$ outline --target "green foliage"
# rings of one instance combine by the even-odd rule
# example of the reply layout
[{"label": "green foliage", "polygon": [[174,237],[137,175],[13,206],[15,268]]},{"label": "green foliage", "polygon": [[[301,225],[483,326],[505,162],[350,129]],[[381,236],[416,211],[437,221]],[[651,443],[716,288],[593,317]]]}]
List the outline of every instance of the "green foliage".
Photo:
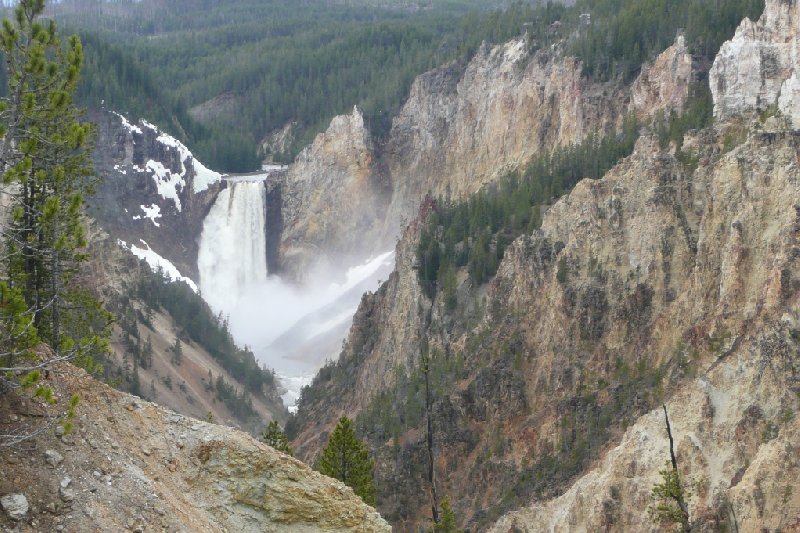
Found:
[{"label": "green foliage", "polygon": [[[508,2],[434,2],[424,10],[404,10],[392,5],[344,5],[312,0],[302,10],[278,0],[240,0],[223,4],[204,1],[205,9],[192,2],[178,0],[161,6],[130,4],[113,9],[86,15],[87,7],[58,6],[57,17],[80,29],[87,47],[87,75],[80,89],[81,101],[96,107],[103,100],[108,107],[136,116],[145,116],[187,143],[204,163],[224,171],[251,170],[259,165],[255,150],[263,137],[291,122],[297,124],[288,150],[270,155],[286,163],[327,126],[333,116],[349,112],[356,103],[364,112],[370,129],[379,136],[387,133],[416,76],[432,68],[454,60],[463,66],[484,41],[497,44],[520,34],[523,22],[532,22],[531,29],[545,36],[549,23],[562,17],[565,7],[553,4],[539,9],[518,2],[501,11],[486,10]],[[220,96],[228,102],[224,110],[199,120],[193,119],[186,110]],[[541,45],[551,42],[543,37]]]},{"label": "green foliage", "polygon": [[722,153],[727,153],[731,151],[742,144],[747,140],[748,130],[746,127],[740,126],[732,126],[724,132],[722,139]]},{"label": "green foliage", "polygon": [[[105,8],[69,2],[53,6],[58,19],[81,30],[87,57],[84,79],[79,88],[80,102],[95,107],[103,100],[107,107],[135,116],[144,116],[190,145],[199,158],[211,166],[226,171],[253,170],[258,164],[256,149],[262,138],[289,123],[297,124],[288,150],[270,155],[286,163],[338,114],[349,112],[355,103],[364,110],[369,126],[379,137],[387,132],[415,77],[428,69],[455,60],[461,69],[483,43],[499,43],[519,35],[525,26],[530,49],[545,48],[566,38],[568,52],[582,59],[586,75],[594,79],[633,78],[642,64],[670,45],[681,27],[696,58],[711,60],[724,39],[728,38],[744,16],[756,19],[763,8],[763,0],[580,0],[572,7],[548,2],[535,7],[526,2],[513,3],[502,10],[491,10],[506,2],[434,2],[422,11],[406,10],[387,4],[345,5],[311,0],[303,11],[276,0],[240,0],[223,4],[178,0],[157,5],[133,2]],[[191,117],[188,109],[220,97],[220,109],[199,120]],[[592,13],[592,23],[584,28],[578,20],[581,13]],[[306,16],[307,9],[314,10],[314,18]]]},{"label": "green foliage", "polygon": [[763,10],[765,0],[727,0],[719,1],[697,0],[578,0],[565,25],[565,32],[578,27],[577,13],[592,13],[592,24],[580,31],[580,36],[571,46],[571,52],[583,60],[585,73],[593,79],[608,80],[617,77],[629,80],[637,75],[643,62],[649,60],[672,44],[679,30],[683,30],[687,45],[698,59],[712,60],[722,43],[729,38],[746,15],[755,21]]},{"label": "green foliage", "polygon": [[[499,43],[521,34],[524,24],[530,48],[545,48],[567,37],[567,51],[582,59],[585,73],[593,79],[632,78],[643,64],[672,43],[678,30],[684,28],[687,42],[696,58],[710,60],[745,15],[755,20],[763,8],[763,0],[579,0],[572,8],[549,2],[535,7],[521,2],[490,12],[504,2],[436,2],[417,12],[380,4],[342,6],[314,0],[309,2],[314,18],[277,0],[240,0],[222,5],[205,0],[206,8],[199,8],[196,1],[180,0],[159,5],[131,3],[105,9],[70,3],[54,6],[58,18],[81,30],[87,57],[84,79],[79,88],[80,101],[93,107],[104,101],[108,107],[135,116],[144,116],[189,144],[203,162],[226,172],[257,168],[256,148],[263,137],[291,122],[297,125],[287,151],[270,155],[286,163],[337,115],[348,112],[355,103],[364,110],[370,128],[380,136],[387,132],[415,77],[428,69],[455,60],[461,68],[483,43]],[[191,117],[188,109],[220,96],[229,103],[200,121]],[[592,13],[592,23],[586,28],[579,23],[580,13]]]},{"label": "green foliage", "polygon": [[184,283],[172,283],[162,276],[151,272],[145,267],[141,272],[134,294],[153,309],[165,309],[188,338],[204,347],[234,378],[245,385],[248,391],[259,393],[275,385],[275,377],[273,371],[259,366],[253,353],[248,349],[240,349],[235,343],[225,321],[214,315],[206,303]]},{"label": "green foliage", "polygon": [[463,530],[458,529],[455,515],[450,504],[449,497],[445,497],[441,504],[441,515],[438,523],[434,524],[433,533],[463,533]]},{"label": "green foliage", "polygon": [[691,531],[689,518],[684,510],[688,494],[681,481],[678,471],[667,461],[665,469],[660,471],[662,481],[654,485],[651,492],[652,502],[650,509],[653,520],[656,524],[663,524],[673,526],[679,526],[682,531]]},{"label": "green foliage", "polygon": [[238,418],[246,421],[255,418],[257,414],[253,406],[251,397],[244,391],[239,391],[232,385],[227,383],[221,375],[218,376],[215,384],[216,398],[224,403],[229,410]]},{"label": "green foliage", "polygon": [[348,486],[369,505],[375,505],[376,491],[373,479],[374,460],[370,459],[367,448],[356,437],[350,420],[346,417],[342,417],[331,435],[328,443],[321,453],[315,466],[320,473],[339,480]]},{"label": "green foliage", "polygon": [[560,284],[564,285],[568,279],[569,273],[566,257],[565,256],[561,256],[558,262],[557,269],[557,275],[556,273],[557,280]]},{"label": "green foliage", "polygon": [[76,415],[76,411],[77,407],[80,402],[80,398],[77,394],[73,394],[70,398],[68,405],[67,413],[65,417],[64,430],[65,434],[70,434],[73,430],[73,425],[72,421]]},{"label": "green foliage", "polygon": [[179,338],[176,338],[174,344],[170,348],[171,353],[172,351],[171,362],[172,364],[178,366],[181,364],[183,356],[182,344]]},{"label": "green foliage", "polygon": [[[407,373],[403,368],[398,368],[395,375],[395,384],[393,388],[379,391],[364,410],[358,416],[356,424],[362,434],[366,434],[371,443],[379,443],[391,438],[396,439],[403,433],[422,424],[425,416],[425,370],[419,367]],[[467,373],[463,356],[453,354],[447,356],[438,350],[432,350],[428,362],[428,378],[432,397],[439,398],[444,397],[455,382],[466,377]]]},{"label": "green foliage", "polygon": [[287,435],[282,431],[277,421],[272,420],[262,434],[261,440],[268,445],[277,450],[291,456],[293,453],[289,444]]},{"label": "green foliage", "polygon": [[[38,342],[38,335],[22,291],[19,289],[10,287],[5,281],[0,281],[0,330],[3,334],[0,338],[0,350],[2,365],[7,368],[0,369],[5,373],[15,366],[15,361],[31,361],[35,356],[34,349]],[[32,371],[20,379],[23,386],[33,379],[38,380],[39,376],[38,371]],[[0,376],[0,383],[10,378]]]},{"label": "green foliage", "polygon": [[480,285],[493,277],[508,245],[521,234],[529,232],[540,224],[539,208],[569,191],[582,178],[598,179],[622,158],[630,154],[639,135],[639,124],[633,116],[626,119],[622,134],[602,137],[591,135],[581,144],[558,149],[531,162],[522,174],[512,173],[498,183],[485,188],[465,201],[454,203],[439,200],[420,237],[417,249],[418,278],[427,295],[432,298],[440,289],[446,289],[445,302],[451,310],[455,305],[453,301],[455,269],[466,266],[473,284]]},{"label": "green foliage", "polygon": [[[6,85],[0,105],[0,160],[2,164],[2,195],[10,202],[8,219],[0,226],[3,252],[0,269],[0,392],[8,389],[33,390],[32,395],[49,403],[56,403],[52,389],[41,382],[42,372],[58,361],[70,361],[92,372],[99,370],[95,360],[108,352],[109,316],[94,297],[75,282],[80,266],[86,259],[86,232],[82,221],[84,197],[93,192],[93,174],[89,156],[94,128],[80,120],[81,114],[73,102],[83,60],[81,40],[74,36],[63,46],[53,21],[41,23],[44,0],[23,0],[15,7],[13,20],[4,19],[0,31],[0,48],[5,60],[3,79]],[[69,400],[64,426],[69,431],[78,401],[74,396]],[[0,445],[12,445],[25,439],[27,434],[0,437]]]}]

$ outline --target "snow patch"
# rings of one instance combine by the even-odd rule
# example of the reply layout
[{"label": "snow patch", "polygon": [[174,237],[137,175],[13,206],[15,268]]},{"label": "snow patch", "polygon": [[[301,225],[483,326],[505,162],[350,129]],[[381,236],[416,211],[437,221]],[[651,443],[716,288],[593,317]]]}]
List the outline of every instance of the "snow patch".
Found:
[{"label": "snow patch", "polygon": [[165,133],[161,133],[155,140],[178,151],[181,161],[181,177],[186,177],[186,160],[191,158],[191,164],[194,171],[194,192],[201,192],[207,189],[209,185],[217,182],[222,179],[222,174],[215,172],[196,159],[185,145],[177,139]]},{"label": "snow patch", "polygon": [[185,283],[196,293],[198,292],[197,286],[190,278],[183,276],[175,266],[171,262],[154,252],[145,241],[140,239],[140,242],[144,245],[144,249],[132,244],[129,246],[125,241],[119,240],[116,242],[123,248],[130,251],[137,257],[146,261],[153,272],[160,273],[166,278],[173,282],[181,281]]},{"label": "snow patch", "polygon": [[[195,176],[193,186],[193,192],[198,193],[204,191],[212,184],[221,180],[223,175],[208,168],[195,158],[191,152],[183,143],[171,136],[160,131],[158,127],[144,119],[140,119],[140,123],[146,128],[158,134],[156,141],[167,147],[178,151],[181,168],[180,172],[167,179],[167,172],[161,164],[153,161],[148,162],[144,170],[134,164],[133,169],[139,172],[150,171],[158,174],[154,178],[159,189],[159,193],[166,199],[175,199],[176,209],[181,210],[180,202],[177,198],[177,190],[173,196],[174,186],[170,186],[170,190],[166,191],[167,197],[162,192],[162,185],[158,181],[174,181],[178,179],[184,187],[189,165],[194,171]],[[122,115],[115,113],[122,121],[123,126],[133,133],[143,134],[142,129],[132,124]],[[114,169],[126,175],[126,171],[121,169],[119,165],[115,165]]]},{"label": "snow patch", "polygon": [[143,125],[147,128],[155,132],[159,132],[158,128],[156,126],[144,119],[140,119],[141,124]]},{"label": "snow patch", "polygon": [[204,191],[212,184],[220,181],[223,175],[206,167],[199,161],[193,158],[193,162],[195,173],[193,188],[193,192],[198,193]]},{"label": "snow patch", "polygon": [[173,200],[176,208],[180,213],[182,209],[179,193],[179,189],[184,189],[186,185],[184,178],[185,169],[180,173],[173,173],[160,162],[151,160],[146,163],[146,170],[151,172],[159,194],[163,199]]},{"label": "snow patch", "polygon": [[144,132],[137,126],[132,124],[122,115],[118,113],[112,112],[121,119],[123,126],[127,129],[132,133],[135,133],[140,135]]},{"label": "snow patch", "polygon": [[[179,152],[182,167],[181,176],[184,179],[187,171],[186,164],[187,159],[191,158],[191,163],[195,173],[195,177],[193,187],[193,192],[197,193],[206,190],[208,186],[221,180],[222,174],[209,169],[194,157],[188,148],[182,143],[173,137],[164,133],[160,133],[156,140],[166,146],[173,148]],[[150,125],[155,131],[159,131],[154,126]]]},{"label": "snow patch", "polygon": [[149,205],[151,206],[140,205],[140,207],[145,214],[141,216],[135,216],[134,220],[145,218],[150,219],[156,227],[160,227],[160,224],[156,220],[157,218],[161,218],[160,207],[156,204]]}]

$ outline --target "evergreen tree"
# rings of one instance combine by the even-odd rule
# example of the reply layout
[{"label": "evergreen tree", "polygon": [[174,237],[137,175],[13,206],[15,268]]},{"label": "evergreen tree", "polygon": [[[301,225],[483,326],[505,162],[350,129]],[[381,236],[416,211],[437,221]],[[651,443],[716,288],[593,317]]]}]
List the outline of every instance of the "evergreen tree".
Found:
[{"label": "evergreen tree", "polygon": [[356,437],[350,420],[346,417],[342,417],[330,437],[327,446],[323,449],[316,466],[318,471],[325,475],[338,479],[348,486],[369,505],[375,505],[376,491],[373,478],[374,460],[370,459],[367,448]]},{"label": "evergreen tree", "polygon": [[[37,384],[41,370],[55,362],[69,360],[91,370],[95,368],[92,357],[107,353],[108,316],[97,301],[74,282],[79,266],[85,259],[85,230],[82,223],[84,195],[93,192],[93,174],[89,153],[93,131],[90,124],[80,122],[80,113],[73,102],[83,58],[81,43],[76,36],[71,37],[66,47],[62,46],[54,22],[42,23],[38,20],[44,10],[44,0],[21,0],[15,9],[13,21],[4,20],[0,32],[0,46],[5,58],[6,97],[0,100],[0,169],[2,176],[0,195],[9,203],[8,216],[0,227],[3,251],[0,272],[0,321],[4,325],[0,338],[0,387],[12,389]],[[32,348],[40,340],[46,342],[51,350],[33,352]],[[35,393],[51,399],[50,388],[39,386]]]},{"label": "evergreen tree", "polygon": [[141,353],[141,364],[142,368],[147,369],[152,366],[152,362],[153,352],[152,343],[150,335],[148,335],[143,346]]},{"label": "evergreen tree", "polygon": [[445,497],[441,505],[441,516],[439,522],[434,525],[433,533],[462,533],[462,530],[458,529],[455,514],[453,511],[449,501],[449,497]]},{"label": "evergreen tree", "polygon": [[171,361],[173,365],[179,366],[181,364],[183,355],[182,350],[182,345],[180,339],[176,337],[174,344],[170,349],[172,353]]},{"label": "evergreen tree", "polygon": [[287,436],[281,429],[277,421],[272,420],[262,434],[262,441],[275,449],[291,456],[293,453],[289,445]]}]

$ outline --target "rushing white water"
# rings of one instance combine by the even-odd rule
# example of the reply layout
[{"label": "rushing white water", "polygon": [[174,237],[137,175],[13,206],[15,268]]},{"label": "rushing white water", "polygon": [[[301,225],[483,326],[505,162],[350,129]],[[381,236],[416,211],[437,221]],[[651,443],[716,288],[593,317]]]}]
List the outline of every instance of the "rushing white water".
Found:
[{"label": "rushing white water", "polygon": [[203,297],[216,312],[229,313],[235,308],[241,297],[252,286],[264,282],[267,278],[265,231],[265,189],[263,181],[243,181],[239,182],[229,182],[227,188],[221,191],[204,222],[198,253],[198,264],[200,287]]},{"label": "rushing white water", "polygon": [[238,343],[249,346],[261,362],[276,370],[281,381],[287,390],[283,401],[292,409],[302,386],[309,383],[313,375],[325,360],[336,356],[364,291],[376,289],[378,281],[387,277],[394,263],[394,252],[387,252],[368,259],[362,263],[335,271],[317,272],[310,277],[313,281],[302,287],[287,283],[276,276],[268,277],[266,261],[265,191],[263,174],[228,178],[228,187],[221,192],[205,220],[199,246],[198,261],[201,294],[216,313],[221,313],[227,318],[231,332]]}]

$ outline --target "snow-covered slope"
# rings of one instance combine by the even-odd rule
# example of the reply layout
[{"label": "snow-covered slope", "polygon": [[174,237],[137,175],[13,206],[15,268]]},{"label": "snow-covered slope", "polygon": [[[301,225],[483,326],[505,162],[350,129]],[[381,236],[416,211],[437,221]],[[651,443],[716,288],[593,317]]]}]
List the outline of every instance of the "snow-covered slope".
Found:
[{"label": "snow-covered slope", "polygon": [[181,141],[163,132],[146,120],[132,121],[118,113],[97,112],[89,118],[98,125],[98,138],[94,156],[96,169],[103,179],[98,188],[98,193],[92,200],[92,214],[108,232],[118,239],[131,243],[148,242],[146,250],[170,263],[181,278],[197,280],[197,242],[205,216],[222,188],[222,174],[211,170],[201,163]]}]

